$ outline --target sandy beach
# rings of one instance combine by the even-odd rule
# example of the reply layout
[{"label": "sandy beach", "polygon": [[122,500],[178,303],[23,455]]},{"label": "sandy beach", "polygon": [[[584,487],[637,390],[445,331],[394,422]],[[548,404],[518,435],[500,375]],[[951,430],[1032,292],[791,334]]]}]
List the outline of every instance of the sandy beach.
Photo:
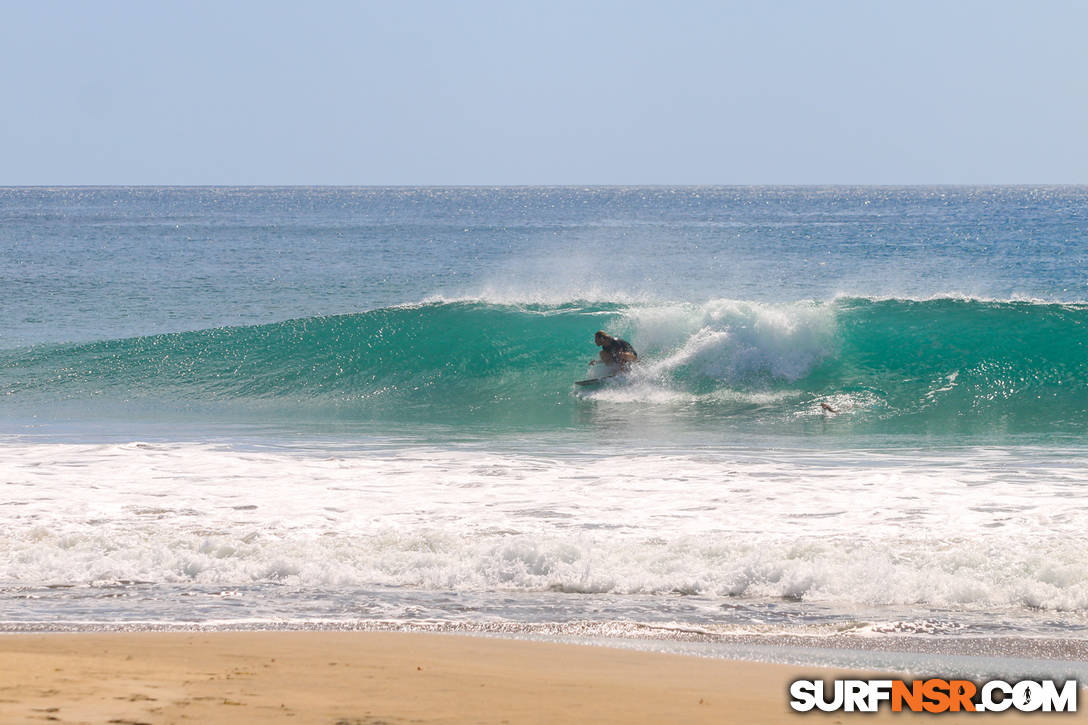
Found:
[{"label": "sandy beach", "polygon": [[[275,722],[368,725],[403,723],[776,723],[815,717],[840,721],[845,717],[874,718],[873,714],[794,714],[788,707],[787,683],[800,676],[833,675],[831,671],[574,645],[435,634],[362,632],[219,632],[14,635],[0,636],[0,722],[130,723],[199,723]],[[914,716],[884,711],[874,717],[879,721],[909,719]],[[944,714],[942,721],[966,717]]]}]

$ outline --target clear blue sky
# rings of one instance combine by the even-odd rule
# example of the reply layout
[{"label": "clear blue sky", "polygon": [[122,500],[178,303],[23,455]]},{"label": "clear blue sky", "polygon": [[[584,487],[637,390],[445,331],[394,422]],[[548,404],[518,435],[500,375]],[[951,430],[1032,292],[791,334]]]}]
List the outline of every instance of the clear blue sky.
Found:
[{"label": "clear blue sky", "polygon": [[1088,3],[1060,0],[723,2],[464,1],[286,2],[57,2],[6,2],[0,15],[0,184],[467,184],[1088,183]]}]

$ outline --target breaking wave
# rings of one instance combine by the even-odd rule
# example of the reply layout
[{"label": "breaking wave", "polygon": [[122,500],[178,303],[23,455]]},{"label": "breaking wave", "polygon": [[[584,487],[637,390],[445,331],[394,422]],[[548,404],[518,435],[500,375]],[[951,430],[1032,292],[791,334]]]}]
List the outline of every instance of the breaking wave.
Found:
[{"label": "breaking wave", "polygon": [[[72,345],[45,345],[0,352],[0,391],[5,406],[61,401],[139,401],[261,404],[292,415],[300,410],[335,408],[341,416],[385,420],[425,418],[452,423],[523,420],[567,424],[580,406],[628,403],[669,408],[685,415],[790,423],[831,406],[847,424],[877,431],[1082,431],[1088,427],[1088,305],[947,298],[919,300],[843,297],[832,300],[773,304],[724,299],[704,303],[642,304],[571,301],[560,304],[511,305],[474,301],[443,301],[245,327],[228,327]],[[596,355],[592,333],[602,327],[631,340],[643,363],[623,381],[588,392],[574,390],[572,382],[587,375],[587,362]]]}]

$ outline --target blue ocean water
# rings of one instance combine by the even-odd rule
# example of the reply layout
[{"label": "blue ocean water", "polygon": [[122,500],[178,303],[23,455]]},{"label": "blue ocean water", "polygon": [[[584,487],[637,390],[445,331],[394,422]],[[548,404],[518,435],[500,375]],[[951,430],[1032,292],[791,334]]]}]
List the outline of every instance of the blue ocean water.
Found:
[{"label": "blue ocean water", "polygon": [[[0,506],[0,627],[31,627],[418,623],[644,634],[647,626],[717,635],[1082,636],[1088,605],[1088,271],[1088,187],[163,188],[0,188],[0,464],[7,496]],[[628,377],[585,390],[572,383],[592,373],[593,333],[602,327],[631,341],[642,359]]]}]

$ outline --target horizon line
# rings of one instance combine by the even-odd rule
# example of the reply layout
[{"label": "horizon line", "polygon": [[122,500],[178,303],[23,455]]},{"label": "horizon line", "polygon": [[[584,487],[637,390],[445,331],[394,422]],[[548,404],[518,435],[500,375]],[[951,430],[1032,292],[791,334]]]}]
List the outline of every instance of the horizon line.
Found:
[{"label": "horizon line", "polygon": [[828,183],[572,183],[537,184],[525,183],[463,184],[422,183],[418,184],[390,184],[288,183],[284,184],[268,183],[238,184],[234,183],[195,184],[142,183],[100,184],[0,184],[0,189],[113,189],[152,188],[177,189],[220,189],[243,188],[284,189],[323,188],[364,189],[424,189],[451,188],[474,189],[516,189],[539,188],[565,189],[644,188],[840,188],[963,188],[1088,187],[1088,182],[1008,182],[986,183],[883,183],[832,182]]}]

